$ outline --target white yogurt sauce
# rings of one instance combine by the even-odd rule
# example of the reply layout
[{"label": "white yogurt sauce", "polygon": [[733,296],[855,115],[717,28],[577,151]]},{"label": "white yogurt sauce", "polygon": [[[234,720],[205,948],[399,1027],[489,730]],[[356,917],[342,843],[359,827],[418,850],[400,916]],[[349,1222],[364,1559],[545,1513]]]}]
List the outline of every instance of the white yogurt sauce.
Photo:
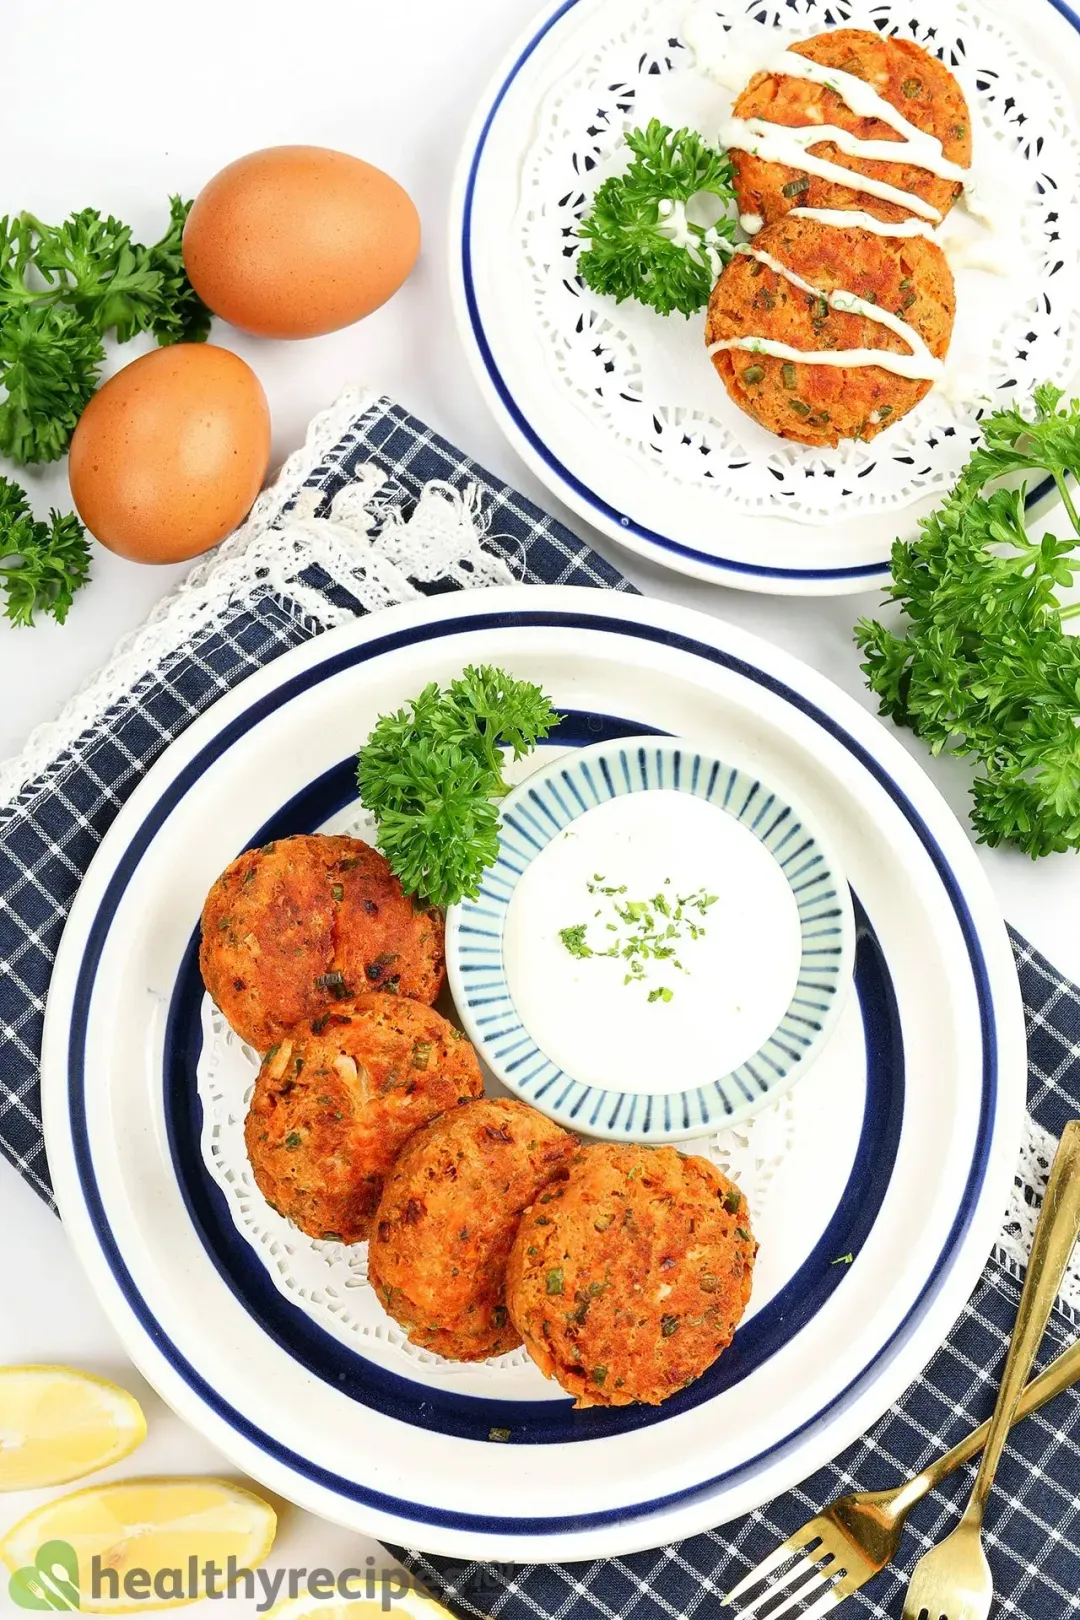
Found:
[{"label": "white yogurt sauce", "polygon": [[[546,1056],[582,1083],[638,1094],[672,1094],[718,1079],[752,1056],[778,1027],[795,993],[801,953],[799,915],[792,892],[776,860],[746,827],[719,808],[687,794],[664,790],[620,796],[585,814],[555,838],[526,870],[511,899],[504,938],[504,962],[509,989],[522,1023]],[[618,937],[606,929],[612,902],[588,891],[599,876],[607,887],[625,888],[624,902],[705,893],[718,897],[706,911],[686,910],[703,932],[696,940],[685,929],[676,949],[683,973],[670,960],[646,962],[644,979],[626,984],[627,960],[596,955],[583,959],[569,952],[560,931],[586,924],[588,944],[599,952]],[[671,990],[671,1000],[649,1000],[649,991]]]},{"label": "white yogurt sauce", "polygon": [[853,227],[887,238],[911,239],[919,237],[932,241],[940,240],[932,226],[919,220],[908,220],[897,222],[884,221],[866,211],[800,207],[792,209],[786,217],[812,219],[829,226],[841,229]]},{"label": "white yogurt sauce", "polygon": [[701,262],[706,264],[717,279],[728,262],[716,239],[708,236],[702,237],[690,228],[691,224],[687,203],[679,199],[662,199],[658,206],[659,218],[658,229],[661,234],[678,246],[688,251]]},{"label": "white yogurt sauce", "polygon": [[897,205],[935,223],[941,222],[942,214],[918,195],[861,173],[853,176],[853,171],[809,152],[808,147],[829,141],[847,155],[878,161],[895,162],[905,160],[906,148],[903,142],[862,140],[852,133],[837,126],[817,125],[787,127],[754,118],[746,120],[733,117],[721,123],[719,143],[726,148],[749,152],[767,161],[781,164]]},{"label": "white yogurt sauce", "polygon": [[967,184],[970,177],[968,170],[947,159],[938,138],[920,129],[905,118],[901,112],[862,78],[818,62],[797,52],[785,51],[769,63],[770,72],[823,85],[834,90],[855,115],[884,123],[902,137],[901,143],[857,142],[857,150],[869,157],[874,155],[870,148],[882,148],[885,161],[895,161],[897,156],[939,177]]},{"label": "white yogurt sauce", "polygon": [[744,244],[735,249],[739,253],[752,257],[807,294],[825,299],[831,307],[843,312],[856,314],[887,328],[908,343],[911,352],[905,355],[886,350],[850,349],[804,351],[773,340],[751,336],[722,340],[708,347],[710,355],[734,349],[767,355],[781,359],[839,367],[877,366],[910,379],[938,381],[944,374],[944,364],[931,351],[920,334],[900,317],[845,290],[825,291],[802,279],[789,267],[768,253]]},{"label": "white yogurt sauce", "polygon": [[695,5],[686,18],[682,31],[683,39],[693,52],[699,71],[733,93],[741,92],[763,66],[762,31],[756,28],[752,34],[740,33],[725,25],[717,14],[711,0]]}]

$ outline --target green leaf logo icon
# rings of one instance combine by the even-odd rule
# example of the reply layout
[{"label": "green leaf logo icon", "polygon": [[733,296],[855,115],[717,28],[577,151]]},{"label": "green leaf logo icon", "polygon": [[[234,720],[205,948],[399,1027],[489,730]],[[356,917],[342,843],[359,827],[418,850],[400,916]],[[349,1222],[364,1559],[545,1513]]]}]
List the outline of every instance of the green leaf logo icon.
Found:
[{"label": "green leaf logo icon", "polygon": [[9,1582],[9,1597],[18,1607],[30,1610],[76,1610],[80,1608],[78,1560],[74,1548],[63,1540],[53,1540],[44,1544],[37,1552],[34,1565],[22,1568],[12,1575]]}]

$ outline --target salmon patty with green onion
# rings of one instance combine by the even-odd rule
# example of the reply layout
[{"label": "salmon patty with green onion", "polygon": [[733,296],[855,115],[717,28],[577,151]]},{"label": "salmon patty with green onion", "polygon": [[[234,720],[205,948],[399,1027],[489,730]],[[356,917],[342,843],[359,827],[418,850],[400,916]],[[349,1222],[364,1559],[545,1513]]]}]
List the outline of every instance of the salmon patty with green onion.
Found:
[{"label": "salmon patty with green onion", "polygon": [[567,1163],[580,1146],[575,1138],[525,1103],[502,1098],[473,1101],[442,1115],[410,1137],[387,1178],[375,1220],[369,1251],[369,1278],[389,1314],[403,1327],[412,1343],[454,1360],[474,1362],[505,1354],[522,1343],[509,1318],[505,1297],[507,1260],[523,1211],[554,1181],[567,1176]]},{"label": "salmon patty with green onion", "polygon": [[444,984],[444,928],[442,914],[407,897],[385,858],[364,842],[346,836],[297,835],[248,851],[233,862],[212,887],[203,911],[200,964],[205,987],[236,1033],[261,1054],[290,1031],[356,995],[381,990],[433,1004]]},{"label": "salmon patty with green onion", "polygon": [[[889,313],[921,336],[934,359],[943,360],[948,353],[955,317],[955,283],[945,255],[937,244],[924,238],[884,238],[857,226],[843,228],[790,216],[763,230],[749,246],[794,273],[811,293],[748,253],[735,253],[715,286],[706,319],[706,343],[710,348],[721,340],[746,340],[751,346],[713,352],[712,361],[733,402],[769,432],[811,446],[834,447],[844,439],[870,440],[910,412],[934,387],[933,379],[911,379],[874,364],[845,366],[812,363],[815,351],[871,350],[906,355],[912,352],[908,339],[865,314],[836,309],[827,295],[847,292]],[[762,338],[808,355],[808,359],[780,358],[753,349],[753,342]]]},{"label": "salmon patty with green onion", "polygon": [[[945,158],[962,168],[970,168],[972,157],[971,119],[963,90],[944,64],[911,41],[863,30],[837,29],[791,45],[791,51],[864,80],[909,123],[940,141]],[[938,176],[901,157],[889,162],[844,154],[833,142],[823,141],[808,148],[809,154],[853,172],[850,187],[742,150],[731,152],[739,211],[771,223],[797,207],[864,210],[890,223],[916,217],[910,208],[860,191],[857,176],[861,174],[918,197],[944,218],[962,192],[962,182]],[[852,111],[838,92],[824,85],[783,74],[764,72],[757,74],[733,106],[734,117],[794,127],[826,125],[852,132],[859,140],[903,142],[903,136],[881,119],[862,117]]]},{"label": "salmon patty with green onion", "polygon": [[658,1404],[701,1377],[730,1343],[749,1300],[757,1251],[745,1198],[709,1161],[666,1148],[596,1143],[582,1148],[570,1163],[568,1178],[548,1186],[522,1218],[507,1267],[507,1302],[513,1323],[540,1370],[575,1398],[577,1406]]},{"label": "salmon patty with green onion", "polygon": [[311,1237],[353,1244],[368,1238],[386,1177],[410,1135],[432,1119],[482,1095],[483,1082],[475,1051],[465,1036],[432,1008],[405,998],[375,992],[321,1014],[310,1025],[295,1030],[267,1053],[259,1074],[245,1126],[246,1147],[256,1183],[269,1204]]}]

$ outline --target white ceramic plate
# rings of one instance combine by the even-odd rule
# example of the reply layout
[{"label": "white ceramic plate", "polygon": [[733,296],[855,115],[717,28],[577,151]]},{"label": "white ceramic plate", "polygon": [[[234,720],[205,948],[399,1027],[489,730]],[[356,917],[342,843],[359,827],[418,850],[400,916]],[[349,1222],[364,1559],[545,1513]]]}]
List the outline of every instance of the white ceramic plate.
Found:
[{"label": "white ceramic plate", "polygon": [[[892,543],[917,534],[917,523],[950,489],[979,435],[975,407],[955,409],[937,388],[911,417],[864,447],[849,441],[837,451],[815,452],[771,436],[732,405],[704,355],[702,318],[662,320],[650,311],[591,295],[574,274],[575,225],[601,180],[625,165],[618,135],[656,113],[668,124],[715,128],[732,98],[698,71],[681,35],[693,0],[550,0],[495,73],[465,141],[451,212],[450,255],[459,328],[476,377],[501,427],[527,465],[570,509],[627,549],[683,573],[743,589],[790,594],[843,594],[886,583]],[[1025,264],[1006,281],[965,265],[956,251],[958,316],[951,361],[964,381],[960,392],[1008,404],[1044,379],[1071,386],[1080,356],[1080,150],[1074,135],[1080,88],[1079,19],[1066,0],[844,0],[832,7],[815,0],[715,0],[715,10],[734,28],[732,58],[754,65],[782,42],[838,25],[895,31],[943,54],[962,79],[972,105],[977,160],[998,194],[1009,195],[1010,243]],[[1053,492],[1048,482],[1031,493],[1033,511]]]},{"label": "white ceramic plate", "polygon": [[[65,932],[49,999],[42,1065],[48,1154],[67,1231],[133,1359],[165,1398],[250,1475],[315,1512],[388,1540],[455,1555],[525,1561],[598,1557],[652,1546],[713,1526],[762,1503],[826,1462],[878,1417],[924,1366],[962,1309],[997,1234],[1018,1151],[1026,1087],[1023,1018],[1007,936],[968,839],[915,763],[877,722],[820,676],[768,645],[713,620],[657,602],[585,590],[533,587],[460,594],[375,615],[287,654],[223,699],[164,754],[122,811],[89,871]],[[791,1138],[767,1169],[753,1217],[763,1247],[750,1312],[732,1348],[705,1378],[661,1408],[578,1412],[530,1366],[454,1370],[399,1354],[383,1329],[359,1350],[334,1329],[332,1298],[321,1319],[275,1286],[202,1162],[195,1074],[203,1028],[194,945],[202,897],[227,861],[258,838],[337,822],[352,793],[352,756],[377,716],[471,661],[490,661],[543,684],[567,717],[558,745],[650,730],[691,735],[782,775],[843,851],[860,921],[856,989],[828,1052],[794,1092]]]}]

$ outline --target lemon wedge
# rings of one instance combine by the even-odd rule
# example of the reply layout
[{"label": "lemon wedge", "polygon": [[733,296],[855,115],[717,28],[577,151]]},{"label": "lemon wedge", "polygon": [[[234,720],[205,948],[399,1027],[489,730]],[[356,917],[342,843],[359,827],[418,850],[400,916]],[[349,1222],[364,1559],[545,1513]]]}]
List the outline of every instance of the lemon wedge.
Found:
[{"label": "lemon wedge", "polygon": [[[0,1540],[0,1557],[12,1572],[12,1588],[46,1594],[47,1603],[21,1603],[21,1607],[76,1607],[88,1612],[111,1613],[172,1607],[215,1592],[223,1594],[230,1571],[254,1568],[268,1556],[276,1534],[276,1512],[256,1495],[227,1481],[198,1478],[149,1478],[91,1487],[46,1504],[20,1521]],[[209,1584],[207,1565],[214,1567]]]},{"label": "lemon wedge", "polygon": [[131,1453],[145,1439],[146,1423],[137,1400],[117,1385],[70,1368],[49,1366],[0,1367],[0,1491],[27,1490],[66,1483],[116,1462]]},{"label": "lemon wedge", "polygon": [[[302,1595],[278,1604],[268,1612],[266,1620],[385,1620],[385,1610],[380,1600],[339,1598],[317,1599],[309,1595]],[[452,1612],[425,1594],[411,1590],[402,1597],[395,1597],[393,1604],[394,1620],[455,1620]]]}]

